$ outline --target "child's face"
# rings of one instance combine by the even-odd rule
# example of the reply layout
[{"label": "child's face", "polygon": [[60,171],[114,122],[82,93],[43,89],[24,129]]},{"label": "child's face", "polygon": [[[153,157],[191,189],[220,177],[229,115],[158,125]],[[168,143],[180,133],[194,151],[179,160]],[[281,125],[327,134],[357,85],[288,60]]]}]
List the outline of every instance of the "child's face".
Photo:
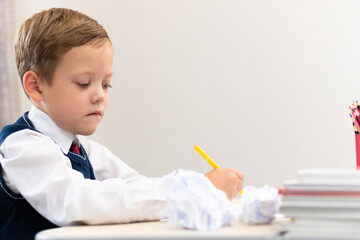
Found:
[{"label": "child's face", "polygon": [[39,87],[42,94],[41,108],[62,128],[75,134],[88,135],[94,133],[99,123],[103,117],[108,103],[108,90],[112,76],[113,49],[110,43],[106,42],[101,46],[86,45],[73,48],[62,56],[55,70],[51,86],[44,83]]}]

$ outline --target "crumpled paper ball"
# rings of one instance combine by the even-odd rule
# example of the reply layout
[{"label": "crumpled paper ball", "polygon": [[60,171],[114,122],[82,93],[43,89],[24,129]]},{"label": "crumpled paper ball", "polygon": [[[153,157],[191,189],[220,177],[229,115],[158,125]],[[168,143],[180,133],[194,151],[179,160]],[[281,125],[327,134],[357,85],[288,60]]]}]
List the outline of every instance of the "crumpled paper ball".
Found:
[{"label": "crumpled paper ball", "polygon": [[207,177],[202,174],[192,171],[180,170],[178,172],[174,172],[168,175],[164,176],[166,184],[168,188],[168,195],[167,199],[168,203],[168,208],[167,210],[170,223],[184,228],[194,229],[202,231],[209,230],[213,230],[224,226],[233,224],[237,218],[236,214],[232,209],[231,204],[226,195],[226,193],[216,188]]},{"label": "crumpled paper ball", "polygon": [[269,223],[275,219],[275,214],[279,212],[282,197],[279,194],[277,189],[264,185],[266,186],[258,188],[254,186],[246,186],[243,190],[240,203],[242,212],[240,217],[244,223],[251,224],[264,224]]}]

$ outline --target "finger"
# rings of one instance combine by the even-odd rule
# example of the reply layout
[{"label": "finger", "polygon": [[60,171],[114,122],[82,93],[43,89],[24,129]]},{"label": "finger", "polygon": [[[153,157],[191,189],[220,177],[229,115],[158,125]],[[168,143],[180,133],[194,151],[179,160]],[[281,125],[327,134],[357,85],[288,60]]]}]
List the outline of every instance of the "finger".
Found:
[{"label": "finger", "polygon": [[233,193],[232,198],[234,198],[238,195],[240,191],[239,192],[238,187],[236,187],[235,191]]},{"label": "finger", "polygon": [[240,193],[242,191],[243,187],[243,185],[241,181],[237,186],[237,192]]},{"label": "finger", "polygon": [[235,174],[237,177],[238,178],[241,180],[245,179],[244,178],[244,174],[241,172],[235,169],[231,168],[223,168],[223,169],[231,172]]},{"label": "finger", "polygon": [[244,174],[241,172],[237,170],[234,170],[235,173],[237,177],[241,180],[245,179],[244,178]]}]

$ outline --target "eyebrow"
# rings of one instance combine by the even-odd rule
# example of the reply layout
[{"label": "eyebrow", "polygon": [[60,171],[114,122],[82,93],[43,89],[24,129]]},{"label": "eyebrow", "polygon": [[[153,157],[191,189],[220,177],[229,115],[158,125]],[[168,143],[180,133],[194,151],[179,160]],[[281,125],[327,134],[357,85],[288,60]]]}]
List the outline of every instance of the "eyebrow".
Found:
[{"label": "eyebrow", "polygon": [[[74,74],[74,76],[79,76],[86,75],[90,76],[94,75],[94,72],[89,71],[85,71],[83,72],[79,72]],[[105,77],[112,77],[114,73],[112,72],[107,74],[106,73]]]},{"label": "eyebrow", "polygon": [[108,74],[106,74],[106,77],[112,77],[114,73],[112,72]]}]

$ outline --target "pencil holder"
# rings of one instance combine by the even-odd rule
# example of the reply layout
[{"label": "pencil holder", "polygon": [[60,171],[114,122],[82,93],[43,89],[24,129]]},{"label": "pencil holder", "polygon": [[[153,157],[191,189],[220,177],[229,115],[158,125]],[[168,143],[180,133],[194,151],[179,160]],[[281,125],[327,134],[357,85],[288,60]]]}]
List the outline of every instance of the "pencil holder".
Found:
[{"label": "pencil holder", "polygon": [[360,169],[360,134],[355,134],[355,140],[356,156],[356,167],[359,171]]}]

